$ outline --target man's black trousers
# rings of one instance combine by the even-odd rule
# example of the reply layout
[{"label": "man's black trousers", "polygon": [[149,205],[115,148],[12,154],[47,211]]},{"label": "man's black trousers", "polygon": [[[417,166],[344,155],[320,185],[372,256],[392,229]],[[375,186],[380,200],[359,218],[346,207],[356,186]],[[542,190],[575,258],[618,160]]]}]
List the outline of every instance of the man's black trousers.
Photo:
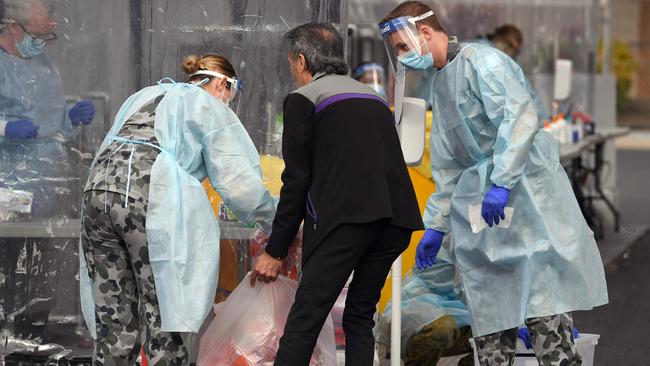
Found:
[{"label": "man's black trousers", "polygon": [[311,253],[303,264],[301,281],[296,296],[295,302],[290,312],[275,362],[275,366],[308,366],[319,334],[336,300],[353,271],[353,279],[349,287],[343,318],[343,326],[346,337],[346,366],[372,366],[374,352],[373,317],[383,287],[393,262],[408,246],[413,231],[389,225],[389,219],[362,224],[343,224],[334,229]]}]

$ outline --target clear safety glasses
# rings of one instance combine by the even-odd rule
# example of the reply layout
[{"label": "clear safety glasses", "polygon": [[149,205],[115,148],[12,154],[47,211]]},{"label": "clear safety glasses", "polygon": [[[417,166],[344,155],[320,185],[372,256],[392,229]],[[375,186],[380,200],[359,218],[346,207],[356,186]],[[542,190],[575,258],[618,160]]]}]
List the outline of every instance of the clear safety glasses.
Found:
[{"label": "clear safety glasses", "polygon": [[[201,75],[215,77],[226,80],[228,84],[227,83],[227,88],[230,94],[228,98],[226,98],[226,103],[231,104],[236,98],[241,91],[243,91],[243,81],[238,79],[232,78],[218,72],[213,71],[209,70],[200,70],[190,75],[190,78]],[[203,85],[205,83],[199,83],[199,85]]]}]

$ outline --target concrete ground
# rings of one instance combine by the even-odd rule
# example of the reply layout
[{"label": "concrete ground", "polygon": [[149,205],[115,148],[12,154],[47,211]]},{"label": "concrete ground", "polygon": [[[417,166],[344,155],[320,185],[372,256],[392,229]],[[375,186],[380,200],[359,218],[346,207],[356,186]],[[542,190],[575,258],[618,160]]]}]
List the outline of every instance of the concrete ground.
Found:
[{"label": "concrete ground", "polygon": [[[650,354],[648,350],[650,335],[650,272],[648,265],[650,261],[650,232],[629,249],[616,261],[608,266],[607,278],[610,300],[609,304],[589,312],[574,313],[575,322],[578,329],[590,333],[601,334],[600,342],[596,349],[595,364],[601,366],[621,365],[650,366]],[[618,150],[620,206],[624,225],[650,225],[650,148],[637,148]],[[649,143],[650,139],[640,139],[640,144]]]}]

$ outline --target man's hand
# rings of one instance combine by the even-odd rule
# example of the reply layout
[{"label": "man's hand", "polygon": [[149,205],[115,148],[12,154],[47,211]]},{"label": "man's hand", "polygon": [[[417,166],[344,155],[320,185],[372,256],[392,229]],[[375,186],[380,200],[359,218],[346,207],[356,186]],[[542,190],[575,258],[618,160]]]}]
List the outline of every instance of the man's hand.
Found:
[{"label": "man's hand", "polygon": [[254,287],[256,282],[257,278],[266,283],[276,280],[278,276],[283,264],[282,260],[275,258],[271,256],[268,253],[264,252],[256,259],[254,266],[251,276],[251,286]]}]

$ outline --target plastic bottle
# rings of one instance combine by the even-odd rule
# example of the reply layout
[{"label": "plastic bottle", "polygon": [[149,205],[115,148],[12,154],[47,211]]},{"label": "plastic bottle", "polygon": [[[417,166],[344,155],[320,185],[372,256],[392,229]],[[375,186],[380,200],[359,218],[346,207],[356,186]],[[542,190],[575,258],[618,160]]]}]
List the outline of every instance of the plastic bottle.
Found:
[{"label": "plastic bottle", "polygon": [[559,141],[558,129],[557,120],[557,116],[553,116],[551,122],[549,130],[553,138]]},{"label": "plastic bottle", "polygon": [[572,121],[570,116],[564,116],[565,124],[565,128],[564,132],[565,134],[564,139],[565,137],[565,143],[571,144],[575,143],[573,141],[573,134]]},{"label": "plastic bottle", "polygon": [[579,136],[577,140],[582,141],[584,139],[585,133],[585,127],[583,119],[579,116],[575,119],[574,123],[578,131]]},{"label": "plastic bottle", "polygon": [[588,136],[594,135],[595,133],[596,128],[595,123],[594,121],[585,121],[585,135]]},{"label": "plastic bottle", "polygon": [[570,139],[571,143],[576,144],[580,141],[580,135],[577,124],[572,120],[571,115],[567,116],[567,123],[569,127],[571,140]]},{"label": "plastic bottle", "polygon": [[565,143],[570,144],[574,143],[573,142],[573,130],[572,121],[570,116],[564,116],[565,125],[564,130],[564,137]]},{"label": "plastic bottle", "polygon": [[564,116],[561,112],[558,116],[557,123],[557,128],[558,140],[561,144],[565,144],[570,143],[571,140],[567,132],[567,128],[568,128],[566,120],[565,121]]}]

